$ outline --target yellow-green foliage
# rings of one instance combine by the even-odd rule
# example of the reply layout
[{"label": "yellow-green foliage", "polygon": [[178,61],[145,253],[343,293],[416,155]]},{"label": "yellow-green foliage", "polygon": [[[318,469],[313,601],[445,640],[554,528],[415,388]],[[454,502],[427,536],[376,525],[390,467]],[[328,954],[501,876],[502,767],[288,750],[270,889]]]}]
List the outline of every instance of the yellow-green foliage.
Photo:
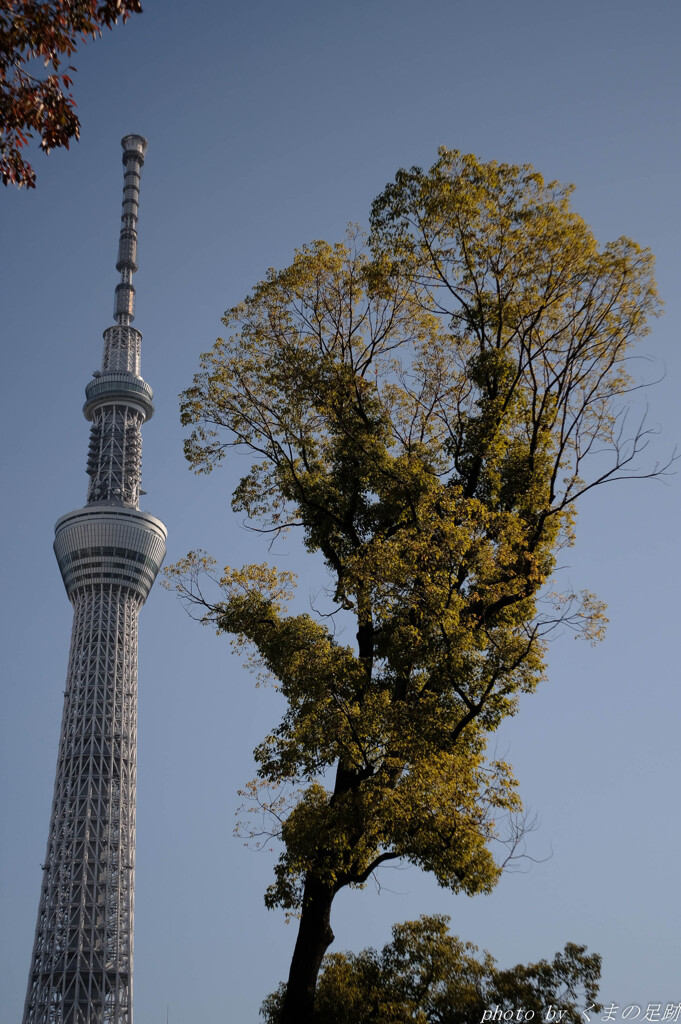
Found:
[{"label": "yellow-green foliage", "polygon": [[[509,767],[485,761],[485,738],[543,676],[545,638],[559,622],[597,640],[605,619],[592,595],[544,595],[559,546],[572,542],[574,501],[590,486],[630,472],[643,435],[623,441],[616,399],[628,389],[625,354],[657,307],[650,254],[625,238],[600,249],[587,225],[569,208],[569,189],[544,181],[530,168],[484,163],[444,149],[432,170],[401,172],[374,205],[371,245],[352,232],[345,244],[314,243],[300,250],[289,268],[270,272],[248,298],[225,314],[226,335],[202,359],[202,368],[183,397],[182,422],[193,427],[185,452],[196,472],[210,471],[231,445],[251,451],[255,463],[234,492],[233,507],[269,530],[300,527],[308,550],[322,554],[331,577],[334,602],[356,622],[356,645],[338,644],[324,620],[284,610],[290,579],[264,566],[224,571],[222,599],[205,599],[198,587],[210,565],[195,555],[174,567],[175,586],[204,607],[205,619],[251,648],[263,669],[275,678],[288,706],[282,722],[256,750],[259,782],[276,792],[289,784],[296,795],[287,809],[279,801],[272,828],[285,844],[267,902],[297,908],[306,877],[332,890],[363,883],[378,863],[400,857],[433,871],[441,885],[471,893],[491,889],[500,873],[489,845],[499,834],[499,820],[521,808]],[[601,450],[590,478],[589,455]]]},{"label": "yellow-green foliage", "polygon": [[[500,970],[492,956],[448,933],[448,917],[434,914],[393,926],[393,939],[380,952],[369,947],[358,954],[336,953],[326,957],[319,977],[313,1024],[469,1024],[489,1019],[495,1008],[515,1016],[521,1006],[528,1019],[544,1020],[550,1006],[556,1018],[570,1024],[583,1024],[585,1018],[580,1008],[588,1006],[598,1013],[602,1007],[596,1002],[601,964],[600,955],[587,953],[585,947],[570,943],[550,960]],[[278,1024],[284,989],[283,985],[264,1002],[261,1012],[267,1024]]]}]

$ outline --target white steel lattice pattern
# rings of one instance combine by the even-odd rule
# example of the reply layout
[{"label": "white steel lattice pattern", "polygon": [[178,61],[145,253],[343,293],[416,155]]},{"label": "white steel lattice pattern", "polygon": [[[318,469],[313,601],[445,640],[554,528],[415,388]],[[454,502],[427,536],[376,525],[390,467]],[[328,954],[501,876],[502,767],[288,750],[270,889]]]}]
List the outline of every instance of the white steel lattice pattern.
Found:
[{"label": "white steel lattice pattern", "polygon": [[97,587],[78,589],[73,593],[74,619],[54,796],[25,1019],[33,1024],[132,1024],[132,1001],[137,673],[137,618],[143,599],[131,589],[105,583]]},{"label": "white steel lattice pattern", "polygon": [[101,406],[91,415],[93,420],[90,437],[87,471],[91,478],[87,497],[88,503],[103,501],[108,502],[120,502],[134,507],[138,507],[141,475],[142,441],[140,429],[144,420],[144,413],[124,405],[113,404]]},{"label": "white steel lattice pattern", "polygon": [[105,341],[102,365],[103,372],[111,371],[128,372],[134,375],[139,375],[140,371],[141,344],[142,334],[132,326],[111,326],[105,331],[103,336]]}]

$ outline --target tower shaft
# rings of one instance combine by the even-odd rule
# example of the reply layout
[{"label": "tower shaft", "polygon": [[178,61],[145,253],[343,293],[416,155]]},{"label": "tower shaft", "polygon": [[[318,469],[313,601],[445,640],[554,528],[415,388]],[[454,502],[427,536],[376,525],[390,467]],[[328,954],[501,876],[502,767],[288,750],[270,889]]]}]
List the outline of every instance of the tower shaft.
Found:
[{"label": "tower shaft", "polygon": [[27,1021],[132,1021],[133,895],[136,759],[137,616],[141,602],[118,585],[105,584],[79,593],[74,602],[74,620],[52,812],[28,1000]]},{"label": "tower shaft", "polygon": [[147,142],[138,135],[123,138],[125,174],[123,213],[117,266],[122,278],[116,290],[115,325],[105,330],[102,369],[86,387],[85,416],[92,422],[87,470],[90,480],[86,506],[62,517],[55,526],[55,551],[74,616],[54,793],[40,901],[23,1024],[132,1024],[138,616],[165,555],[166,529],[160,521],[138,509],[141,477],[141,425],[153,414],[152,391],[140,375],[141,333],[130,325],[135,313],[132,274],[136,269],[136,230],[140,174]]}]

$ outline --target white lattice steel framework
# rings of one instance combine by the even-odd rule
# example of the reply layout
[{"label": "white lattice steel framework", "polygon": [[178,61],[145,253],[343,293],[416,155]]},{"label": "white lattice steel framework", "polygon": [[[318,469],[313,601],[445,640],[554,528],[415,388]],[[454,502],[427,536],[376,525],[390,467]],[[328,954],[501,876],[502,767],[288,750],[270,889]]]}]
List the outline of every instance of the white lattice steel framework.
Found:
[{"label": "white lattice steel framework", "polygon": [[125,171],[122,225],[117,266],[122,278],[116,289],[115,325],[106,330],[102,368],[87,386],[84,413],[92,423],[87,471],[90,477],[86,506],[59,519],[55,528],[55,551],[74,616],[54,794],[43,880],[23,1024],[132,1024],[138,615],[164,558],[166,531],[161,521],[139,510],[141,471],[141,425],[153,414],[152,391],[140,375],[141,333],[132,327],[137,243],[136,230],[140,176],[147,145],[142,136],[128,135],[122,140]]}]

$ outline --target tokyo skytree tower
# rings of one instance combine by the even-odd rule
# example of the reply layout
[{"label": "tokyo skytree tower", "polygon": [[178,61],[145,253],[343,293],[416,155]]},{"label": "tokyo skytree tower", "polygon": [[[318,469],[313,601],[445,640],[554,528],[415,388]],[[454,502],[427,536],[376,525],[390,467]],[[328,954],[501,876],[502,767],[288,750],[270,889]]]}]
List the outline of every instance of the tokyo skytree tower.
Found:
[{"label": "tokyo skytree tower", "polygon": [[23,1024],[132,1024],[138,614],[147,597],[165,555],[166,528],[158,519],[139,510],[141,471],[141,425],[153,415],[152,390],[140,375],[141,333],[133,327],[135,290],[131,278],[136,268],[136,231],[140,175],[148,142],[139,135],[127,135],[122,141],[125,172],[122,222],[117,265],[122,278],[116,288],[114,325],[105,330],[102,367],[87,385],[84,413],[91,426],[87,472],[90,478],[86,507],[64,515],[56,523],[54,548],[74,616],[52,810]]}]

